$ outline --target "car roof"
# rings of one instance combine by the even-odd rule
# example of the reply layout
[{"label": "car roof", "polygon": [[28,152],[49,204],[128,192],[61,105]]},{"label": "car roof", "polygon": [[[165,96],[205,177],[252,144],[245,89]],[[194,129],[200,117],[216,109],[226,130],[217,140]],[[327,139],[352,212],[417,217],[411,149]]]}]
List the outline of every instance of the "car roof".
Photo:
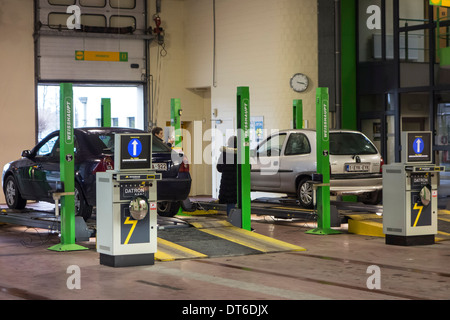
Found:
[{"label": "car roof", "polygon": [[74,131],[85,133],[85,134],[96,133],[100,132],[101,133],[122,133],[126,132],[135,133],[145,133],[145,131],[138,129],[131,128],[113,127],[85,127],[81,128],[74,128]]},{"label": "car roof", "polygon": [[[316,130],[314,129],[286,129],[278,131],[278,133],[284,133],[301,132],[314,132],[315,134]],[[341,129],[332,129],[328,131],[331,133],[341,132],[346,133],[356,133],[361,134],[361,132],[360,131]]]}]

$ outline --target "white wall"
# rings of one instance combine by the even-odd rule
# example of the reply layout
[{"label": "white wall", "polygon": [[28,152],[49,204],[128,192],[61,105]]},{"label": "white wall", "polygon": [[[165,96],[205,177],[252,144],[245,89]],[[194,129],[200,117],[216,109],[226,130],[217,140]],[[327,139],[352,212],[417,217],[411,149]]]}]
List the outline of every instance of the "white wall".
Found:
[{"label": "white wall", "polygon": [[[244,1],[234,0],[216,0],[216,85],[212,90],[212,107],[218,109],[218,118],[235,117],[236,99],[236,87],[241,86],[250,86],[251,116],[264,116],[265,129],[284,129],[290,127],[292,115],[292,100],[303,99],[304,111],[304,118],[310,120],[309,123],[315,123],[315,89],[318,81],[317,54],[317,0],[248,0]],[[294,93],[289,84],[290,77],[297,72],[305,73],[310,79],[310,87],[306,93]],[[196,0],[188,0],[188,4]],[[201,64],[195,66],[200,69]]]},{"label": "white wall", "polygon": [[[2,0],[0,7],[0,68],[1,72],[0,83],[0,169],[7,163],[20,157],[22,150],[31,148],[35,142],[35,130],[34,63],[33,26],[33,0]],[[0,203],[5,203],[3,192],[0,192]]]}]

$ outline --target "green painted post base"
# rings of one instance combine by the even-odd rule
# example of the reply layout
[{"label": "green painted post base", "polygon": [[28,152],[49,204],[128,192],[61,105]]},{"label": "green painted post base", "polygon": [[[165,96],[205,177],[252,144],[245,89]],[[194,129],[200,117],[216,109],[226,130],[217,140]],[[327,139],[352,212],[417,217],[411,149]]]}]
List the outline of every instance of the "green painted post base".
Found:
[{"label": "green painted post base", "polygon": [[48,249],[48,250],[60,252],[77,251],[85,250],[89,250],[89,248],[84,247],[77,244],[65,244],[59,243],[61,244],[58,244],[49,248]]},{"label": "green painted post base", "polygon": [[329,228],[317,228],[310,230],[306,232],[307,234],[322,235],[326,235],[341,234],[341,232],[340,231]]}]

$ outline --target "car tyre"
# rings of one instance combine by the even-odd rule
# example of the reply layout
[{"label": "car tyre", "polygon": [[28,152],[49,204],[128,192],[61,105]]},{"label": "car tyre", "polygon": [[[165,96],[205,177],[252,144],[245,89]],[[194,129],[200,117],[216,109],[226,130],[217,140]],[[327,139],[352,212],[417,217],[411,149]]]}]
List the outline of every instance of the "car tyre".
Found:
[{"label": "car tyre", "polygon": [[314,204],[313,199],[313,187],[311,183],[309,178],[303,178],[298,185],[297,192],[297,197],[302,207],[308,209],[312,209]]},{"label": "car tyre", "polygon": [[174,202],[170,201],[160,201],[157,206],[158,214],[163,217],[171,217],[175,216],[178,212],[181,205],[179,201]]},{"label": "car tyre", "polygon": [[6,202],[9,208],[12,209],[16,209],[20,210],[25,208],[27,201],[27,200],[22,198],[15,179],[14,176],[10,175],[11,176],[8,176],[5,182],[5,187],[4,191]]},{"label": "car tyre", "polygon": [[86,221],[91,217],[93,209],[93,207],[88,205],[81,189],[80,185],[76,182],[75,189],[74,199],[75,203],[75,214],[76,216],[80,216]]}]

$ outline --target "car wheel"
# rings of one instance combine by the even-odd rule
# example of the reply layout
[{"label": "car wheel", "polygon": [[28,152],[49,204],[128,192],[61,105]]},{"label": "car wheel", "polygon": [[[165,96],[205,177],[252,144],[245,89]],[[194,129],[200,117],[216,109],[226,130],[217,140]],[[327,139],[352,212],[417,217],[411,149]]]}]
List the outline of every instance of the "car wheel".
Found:
[{"label": "car wheel", "polygon": [[305,179],[301,180],[298,186],[297,193],[297,197],[300,203],[300,204],[303,208],[312,209],[313,207],[313,189],[312,184],[308,181],[311,179],[307,178],[303,178]]},{"label": "car wheel", "polygon": [[171,217],[175,216],[178,212],[181,204],[177,200],[176,202],[166,201],[160,201],[157,206],[158,212],[159,215],[165,217]]},{"label": "car wheel", "polygon": [[75,208],[75,215],[77,216],[81,216],[86,221],[91,217],[93,209],[93,207],[88,205],[82,192],[81,188],[78,183],[75,186],[74,194]]},{"label": "car wheel", "polygon": [[9,208],[14,209],[24,209],[26,205],[27,200],[22,198],[15,179],[14,177],[10,175],[6,180],[5,184],[4,195],[5,193],[6,202]]}]

